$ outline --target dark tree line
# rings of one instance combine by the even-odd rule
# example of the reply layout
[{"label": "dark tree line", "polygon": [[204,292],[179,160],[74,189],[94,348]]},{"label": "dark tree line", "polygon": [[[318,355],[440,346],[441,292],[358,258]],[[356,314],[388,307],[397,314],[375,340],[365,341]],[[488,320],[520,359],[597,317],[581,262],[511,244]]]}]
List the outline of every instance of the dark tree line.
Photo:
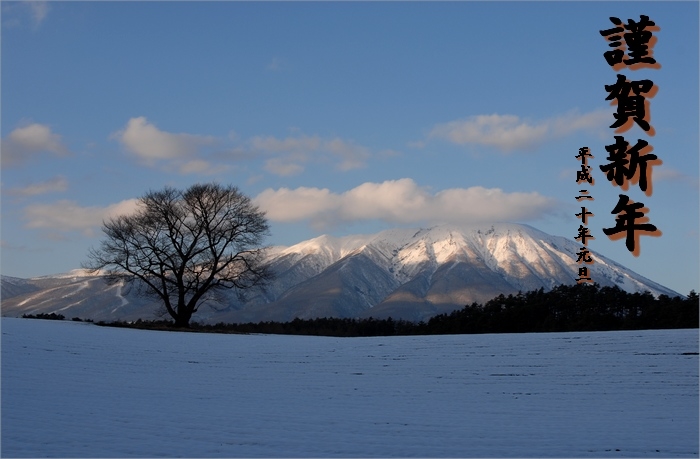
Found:
[{"label": "dark tree line", "polygon": [[698,296],[693,290],[686,298],[661,295],[656,299],[651,293],[629,293],[617,287],[601,287],[597,285],[578,284],[574,285],[561,285],[547,292],[542,289],[514,295],[500,295],[483,305],[474,303],[458,311],[433,317],[428,323],[431,333],[501,333],[534,332],[592,331],[687,328],[698,328],[700,302]]},{"label": "dark tree line", "polygon": [[[547,292],[542,289],[514,295],[500,295],[484,304],[474,303],[454,312],[433,317],[429,321],[416,323],[404,320],[382,319],[358,319],[338,318],[296,319],[290,322],[261,322],[257,323],[204,325],[195,323],[191,324],[191,331],[234,333],[261,333],[335,336],[343,337],[441,334],[505,333],[626,330],[647,329],[698,328],[700,304],[698,295],[692,290],[686,298],[661,295],[657,298],[650,293],[629,293],[617,287],[601,287],[597,285],[580,284],[576,285],[561,285]],[[172,323],[164,321],[158,322],[138,321],[132,324],[110,324],[130,327],[172,329]]]}]

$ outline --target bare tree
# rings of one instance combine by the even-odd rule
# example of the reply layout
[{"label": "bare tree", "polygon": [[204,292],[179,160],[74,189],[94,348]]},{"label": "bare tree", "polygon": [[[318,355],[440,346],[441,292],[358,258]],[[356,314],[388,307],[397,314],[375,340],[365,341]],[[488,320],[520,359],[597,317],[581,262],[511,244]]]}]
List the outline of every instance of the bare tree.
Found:
[{"label": "bare tree", "polygon": [[222,289],[236,289],[240,292],[263,283],[270,277],[263,260],[263,250],[260,246],[268,231],[268,226],[263,212],[235,187],[215,184],[197,184],[183,191],[168,187],[160,191],[150,191],[140,199],[136,213],[117,217],[102,223],[106,237],[97,249],[91,249],[85,267],[92,270],[106,270],[110,280],[137,281],[146,293],[159,299],[175,322],[175,327],[189,327],[190,319],[208,295]]}]

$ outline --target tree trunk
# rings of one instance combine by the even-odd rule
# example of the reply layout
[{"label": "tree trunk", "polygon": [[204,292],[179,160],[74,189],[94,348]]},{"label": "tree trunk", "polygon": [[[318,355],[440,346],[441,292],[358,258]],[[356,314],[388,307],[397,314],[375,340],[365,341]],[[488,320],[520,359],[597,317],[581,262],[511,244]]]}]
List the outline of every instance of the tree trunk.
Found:
[{"label": "tree trunk", "polygon": [[175,319],[174,327],[179,328],[189,328],[189,322],[193,313],[185,306],[187,305],[180,303],[182,304],[178,304],[177,311],[177,316]]}]

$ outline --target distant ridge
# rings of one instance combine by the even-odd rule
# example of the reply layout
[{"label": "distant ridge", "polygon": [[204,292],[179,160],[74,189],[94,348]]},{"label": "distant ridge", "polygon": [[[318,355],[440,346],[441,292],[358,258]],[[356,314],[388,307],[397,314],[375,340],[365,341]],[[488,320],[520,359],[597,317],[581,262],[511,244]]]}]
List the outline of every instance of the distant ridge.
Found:
[{"label": "distant ridge", "polygon": [[[234,322],[287,321],[295,318],[338,317],[388,317],[417,321],[460,308],[473,302],[483,303],[498,295],[575,283],[577,253],[581,245],[566,238],[549,235],[527,225],[507,223],[470,226],[443,225],[425,229],[391,229],[376,234],[335,237],[325,235],[288,247],[272,247],[266,258],[277,277],[265,291],[250,292],[244,304],[232,294],[226,294],[215,304],[202,307],[193,320],[203,322]],[[31,279],[2,278],[2,314],[6,316],[56,312],[68,317],[98,320],[118,320],[153,319],[158,306],[123,285],[107,285],[100,276],[86,276],[84,272],[77,270],[65,275]],[[595,252],[596,263],[589,266],[593,280],[602,286],[617,286],[628,292],[648,291],[655,295],[680,295]]]}]

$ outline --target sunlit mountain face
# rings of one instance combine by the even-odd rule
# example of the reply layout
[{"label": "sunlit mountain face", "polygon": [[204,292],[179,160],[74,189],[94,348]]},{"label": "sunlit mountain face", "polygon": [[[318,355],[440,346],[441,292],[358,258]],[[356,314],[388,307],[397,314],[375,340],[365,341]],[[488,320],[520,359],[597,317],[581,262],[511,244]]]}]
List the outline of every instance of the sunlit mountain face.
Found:
[{"label": "sunlit mountain face", "polygon": [[[235,292],[225,291],[200,309],[192,319],[198,322],[230,322],[287,321],[296,318],[337,317],[346,318],[367,317],[403,319],[417,321],[457,309],[474,302],[483,303],[498,295],[529,291],[542,288],[546,291],[560,284],[575,284],[578,270],[577,260],[581,245],[569,239],[549,235],[527,225],[501,223],[473,226],[438,226],[426,229],[391,229],[376,234],[339,237],[323,236],[288,247],[273,247],[268,250],[267,260],[276,277],[264,290],[249,291],[244,299],[238,298]],[[107,284],[103,278],[77,270],[63,275],[30,279],[2,278],[2,314],[6,316],[56,312],[68,318],[77,317],[96,320],[118,320],[155,319],[160,308],[157,303],[138,294],[136,287],[122,284]],[[617,286],[628,292],[648,292],[677,297],[677,293],[641,276],[593,251],[595,263],[588,266],[592,279],[601,286]]]}]

